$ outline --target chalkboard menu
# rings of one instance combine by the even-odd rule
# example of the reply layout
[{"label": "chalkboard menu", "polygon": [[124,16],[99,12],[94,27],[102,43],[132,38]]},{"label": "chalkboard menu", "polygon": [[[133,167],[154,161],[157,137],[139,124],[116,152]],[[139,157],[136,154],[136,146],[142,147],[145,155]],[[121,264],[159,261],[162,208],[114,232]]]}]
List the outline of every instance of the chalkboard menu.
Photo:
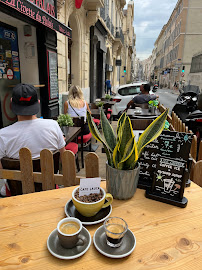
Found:
[{"label": "chalkboard menu", "polygon": [[153,181],[151,189],[146,191],[146,197],[163,202],[175,205],[181,207],[185,207],[187,204],[187,199],[183,196],[184,192],[185,184],[186,181],[184,172],[185,170],[186,162],[167,158],[161,157],[157,159],[157,161],[156,172],[155,172]]},{"label": "chalkboard menu", "polygon": [[173,158],[179,161],[187,162],[189,155],[193,134],[188,133],[184,133],[172,131],[166,131],[161,132],[163,133],[155,140],[147,145],[144,150],[139,160],[140,166],[140,175],[138,185],[139,188],[144,188],[151,187],[152,182],[155,170],[157,169],[157,161],[160,157],[169,158]]},{"label": "chalkboard menu", "polygon": [[48,56],[49,80],[49,86],[48,84],[49,90],[49,99],[54,99],[59,97],[58,81],[58,77],[57,60],[57,53],[52,51],[49,51],[48,49]]}]

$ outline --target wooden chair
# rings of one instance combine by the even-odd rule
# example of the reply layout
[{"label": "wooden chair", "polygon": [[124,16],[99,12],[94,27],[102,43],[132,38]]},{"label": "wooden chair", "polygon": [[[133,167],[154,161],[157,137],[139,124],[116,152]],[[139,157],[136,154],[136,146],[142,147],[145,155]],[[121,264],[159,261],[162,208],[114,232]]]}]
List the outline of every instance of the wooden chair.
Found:
[{"label": "wooden chair", "polygon": [[141,107],[143,109],[148,109],[149,108],[148,103],[139,104],[133,103],[135,104],[132,104],[130,108],[133,109],[135,109],[137,107]]},{"label": "wooden chair", "polygon": [[202,187],[202,160],[199,161],[198,161],[194,164],[193,168],[193,172],[191,180],[195,183],[201,187]]},{"label": "wooden chair", "polygon": [[[62,156],[62,174],[54,174],[54,165],[53,154],[50,150],[46,149],[42,150],[40,154],[40,162],[41,172],[33,172],[33,163],[30,150],[27,148],[22,148],[19,153],[20,159],[20,170],[2,169],[0,171],[0,178],[5,179],[11,178],[10,179],[17,182],[21,182],[23,194],[35,192],[35,183],[42,184],[42,191],[53,189],[55,189],[55,185],[64,185],[64,187],[74,186],[79,184],[82,177],[76,176],[75,155],[70,151],[65,151]],[[86,178],[90,177],[91,178],[95,177],[99,177],[99,157],[94,153],[88,153],[85,158],[85,172]]]},{"label": "wooden chair", "polygon": [[92,134],[90,133],[85,135],[83,134],[84,132],[84,117],[75,117],[73,118],[74,126],[77,127],[81,127],[81,133],[79,137],[78,138],[78,144],[82,145],[81,146],[81,156],[82,168],[84,168],[84,164],[83,151],[84,145],[85,143],[85,147],[89,147],[89,151],[91,152],[91,142]]},{"label": "wooden chair", "polygon": [[75,156],[75,160],[77,168],[77,172],[81,171],[80,170],[79,162],[78,151],[78,144],[74,142],[72,142],[68,143],[65,147],[65,149],[73,152]]},{"label": "wooden chair", "polygon": [[[1,161],[3,169],[14,170],[20,170],[22,164],[20,164],[20,160],[5,157],[1,159]],[[21,195],[22,193],[22,183],[19,181],[12,180],[8,179],[8,183],[10,190],[12,196]],[[60,153],[59,151],[55,151],[53,154],[54,174],[58,173],[59,169]],[[31,158],[31,161],[34,173],[35,172],[41,172],[41,165],[40,158],[34,159]],[[35,191],[37,192],[42,191],[42,184],[40,183],[35,183]],[[30,160],[29,154],[27,154],[27,160],[25,160],[26,162],[29,160]],[[24,167],[25,166],[23,162],[23,165],[24,170],[28,169]],[[29,166],[30,168],[30,163]]]},{"label": "wooden chair", "polygon": [[151,119],[131,119],[131,123],[134,130],[144,130],[154,121]]},{"label": "wooden chair", "polygon": [[98,109],[98,106],[94,103],[89,103],[90,110],[91,109]]},{"label": "wooden chair", "polygon": [[202,141],[201,139],[199,146],[198,159],[198,161],[202,160]]}]

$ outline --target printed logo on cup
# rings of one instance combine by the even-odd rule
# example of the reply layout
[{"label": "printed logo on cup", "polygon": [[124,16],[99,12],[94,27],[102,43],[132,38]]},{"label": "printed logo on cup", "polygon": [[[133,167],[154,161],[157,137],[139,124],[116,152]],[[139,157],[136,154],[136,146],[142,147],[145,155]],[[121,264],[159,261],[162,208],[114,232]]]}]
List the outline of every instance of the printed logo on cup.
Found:
[{"label": "printed logo on cup", "polygon": [[100,192],[100,185],[101,179],[100,177],[98,178],[86,178],[80,179],[79,196],[79,197],[81,196],[88,195],[92,193],[96,193],[99,194]]}]

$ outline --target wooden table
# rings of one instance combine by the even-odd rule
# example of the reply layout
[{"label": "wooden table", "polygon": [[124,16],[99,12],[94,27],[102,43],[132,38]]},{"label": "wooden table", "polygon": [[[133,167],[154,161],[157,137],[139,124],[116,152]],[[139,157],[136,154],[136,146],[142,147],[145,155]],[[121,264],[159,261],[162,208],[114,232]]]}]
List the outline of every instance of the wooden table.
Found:
[{"label": "wooden table", "polygon": [[90,109],[91,111],[91,116],[97,118],[101,117],[100,116],[100,110],[98,109]]},{"label": "wooden table", "polygon": [[141,113],[140,114],[136,114],[134,113],[135,109],[128,109],[127,111],[127,115],[131,118],[147,118],[154,119],[160,115],[161,114],[159,110],[157,109],[155,113],[153,113],[149,112],[149,109],[141,109]]},{"label": "wooden table", "polygon": [[[111,216],[118,216],[124,218],[135,235],[137,242],[134,252],[128,257],[121,259],[111,259],[102,255],[97,251],[92,243],[90,249],[81,257],[77,259],[68,261],[58,259],[54,257],[48,252],[46,244],[47,239],[51,231],[55,229],[59,220],[65,217],[64,210],[65,203],[71,198],[71,193],[74,187],[29,194],[10,198],[0,199],[0,269],[36,269],[34,270],[42,269],[46,270],[59,269],[91,269],[100,269],[105,270],[109,269],[144,270],[202,270],[202,189],[192,182],[191,187],[185,189],[185,195],[189,201],[187,207],[183,209],[170,205],[144,198],[145,191],[138,189],[132,199],[124,201],[118,200],[113,200],[112,207],[113,207]],[[95,231],[101,224],[90,226],[86,226],[92,237]],[[100,185],[105,188],[105,181]]]},{"label": "wooden table", "polygon": [[[65,138],[66,144],[70,143],[72,141],[79,135],[81,131],[81,127],[68,127],[64,126],[63,129],[64,135],[65,133]],[[84,168],[84,164],[83,149],[83,141],[81,138],[81,156],[82,168]]]},{"label": "wooden table", "polygon": [[67,144],[73,140],[78,136],[81,131],[81,127],[65,127],[64,125],[63,130],[63,131],[65,135],[66,140],[65,138],[66,144]]}]

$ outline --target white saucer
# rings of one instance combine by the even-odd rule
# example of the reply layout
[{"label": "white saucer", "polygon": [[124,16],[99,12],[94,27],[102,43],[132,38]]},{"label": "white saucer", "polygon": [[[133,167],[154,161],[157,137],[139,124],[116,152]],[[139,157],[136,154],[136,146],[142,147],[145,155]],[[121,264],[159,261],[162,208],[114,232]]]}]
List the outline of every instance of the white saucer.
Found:
[{"label": "white saucer", "polygon": [[58,229],[53,230],[49,236],[47,242],[47,247],[50,253],[54,256],[60,259],[68,260],[70,259],[74,259],[79,257],[86,253],[86,252],[89,248],[91,244],[91,238],[90,234],[86,228],[84,227],[83,227],[80,233],[81,237],[82,235],[84,239],[86,239],[83,246],[77,246],[71,249],[67,249],[62,247],[59,241],[57,230]]},{"label": "white saucer", "polygon": [[128,229],[126,233],[123,238],[121,246],[117,248],[114,248],[107,245],[106,240],[106,236],[104,228],[104,226],[100,226],[96,231],[94,235],[93,240],[95,247],[100,253],[108,257],[113,258],[122,258],[127,256],[131,254],[135,248],[136,246],[136,239],[132,231]]}]

